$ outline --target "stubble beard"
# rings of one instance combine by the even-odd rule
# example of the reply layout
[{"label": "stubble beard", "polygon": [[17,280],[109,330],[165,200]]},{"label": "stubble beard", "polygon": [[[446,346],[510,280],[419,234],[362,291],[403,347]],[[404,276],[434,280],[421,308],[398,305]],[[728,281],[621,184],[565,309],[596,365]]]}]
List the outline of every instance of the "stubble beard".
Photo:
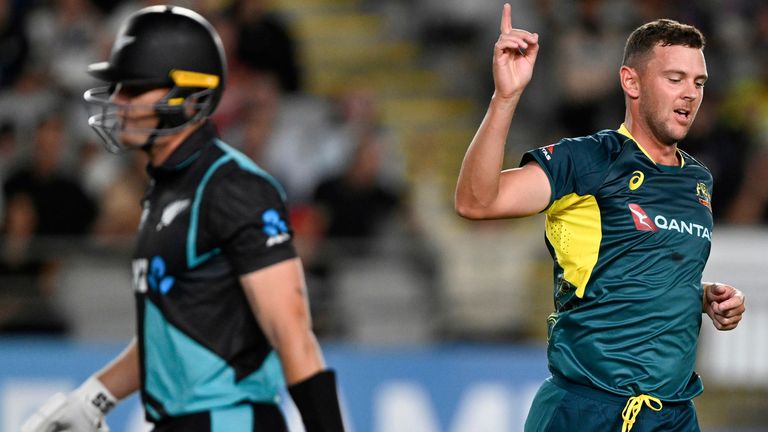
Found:
[{"label": "stubble beard", "polygon": [[654,137],[661,143],[668,146],[672,146],[675,145],[686,137],[690,127],[686,128],[680,136],[676,136],[675,134],[667,124],[666,120],[660,117],[659,110],[641,103],[640,110],[641,115]]}]

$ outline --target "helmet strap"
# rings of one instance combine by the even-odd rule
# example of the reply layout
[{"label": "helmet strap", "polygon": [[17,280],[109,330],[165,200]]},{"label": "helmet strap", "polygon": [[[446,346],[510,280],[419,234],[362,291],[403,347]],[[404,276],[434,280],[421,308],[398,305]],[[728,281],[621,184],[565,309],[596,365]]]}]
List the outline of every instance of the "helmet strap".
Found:
[{"label": "helmet strap", "polygon": [[185,100],[189,96],[189,92],[178,88],[174,87],[155,105],[155,112],[160,120],[157,129],[174,128],[187,123],[190,119],[185,112],[186,108],[185,103],[175,104],[168,104],[172,99],[181,98]]}]

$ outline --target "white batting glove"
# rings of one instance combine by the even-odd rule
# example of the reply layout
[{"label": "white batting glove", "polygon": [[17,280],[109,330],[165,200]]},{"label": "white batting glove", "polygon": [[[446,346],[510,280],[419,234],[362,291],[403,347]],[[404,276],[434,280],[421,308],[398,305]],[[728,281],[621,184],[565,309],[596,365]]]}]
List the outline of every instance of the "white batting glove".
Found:
[{"label": "white batting glove", "polygon": [[103,418],[118,402],[108,389],[95,377],[91,377],[79,387],[68,395],[58,393],[54,395],[34,414],[22,425],[21,432],[57,432],[62,431],[85,432],[110,432]]}]

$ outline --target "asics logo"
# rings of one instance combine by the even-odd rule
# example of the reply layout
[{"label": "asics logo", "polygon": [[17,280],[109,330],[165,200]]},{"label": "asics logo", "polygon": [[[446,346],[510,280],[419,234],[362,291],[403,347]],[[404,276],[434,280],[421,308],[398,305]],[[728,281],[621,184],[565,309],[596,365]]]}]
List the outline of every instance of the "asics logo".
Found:
[{"label": "asics logo", "polygon": [[629,181],[629,189],[633,191],[639,188],[642,184],[644,180],[644,173],[638,170],[637,170],[632,173],[633,174]]}]

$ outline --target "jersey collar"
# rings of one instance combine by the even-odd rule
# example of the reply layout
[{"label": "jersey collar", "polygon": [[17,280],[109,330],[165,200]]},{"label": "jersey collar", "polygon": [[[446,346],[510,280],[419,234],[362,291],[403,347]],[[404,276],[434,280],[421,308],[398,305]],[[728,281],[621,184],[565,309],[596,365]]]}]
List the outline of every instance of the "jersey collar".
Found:
[{"label": "jersey collar", "polygon": [[[620,127],[617,131],[618,133],[627,137],[634,141],[638,147],[655,165],[660,166],[643,147],[632,135],[627,128],[623,122]],[[679,168],[682,168],[685,164],[685,160],[680,150],[676,148],[677,155],[679,156],[680,162]]]},{"label": "jersey collar", "polygon": [[207,121],[195,131],[176,149],[169,156],[159,167],[148,166],[148,171],[150,175],[155,176],[160,173],[168,173],[182,170],[188,166],[199,157],[203,148],[212,142],[213,138],[217,136],[215,129],[211,122]]}]

